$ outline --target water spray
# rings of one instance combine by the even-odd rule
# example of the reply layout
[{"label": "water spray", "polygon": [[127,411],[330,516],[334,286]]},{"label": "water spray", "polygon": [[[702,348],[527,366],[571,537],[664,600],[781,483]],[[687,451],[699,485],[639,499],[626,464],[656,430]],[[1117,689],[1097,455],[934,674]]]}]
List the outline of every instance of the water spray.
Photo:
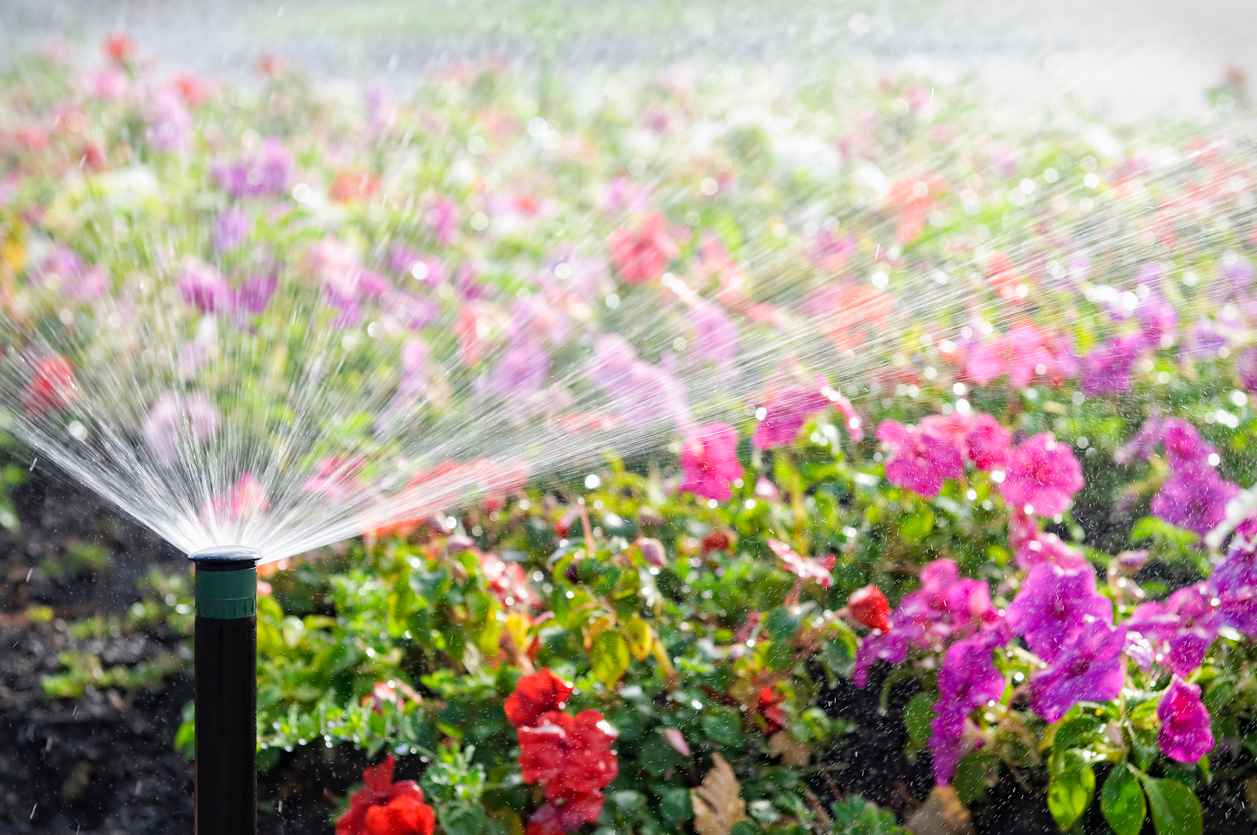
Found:
[{"label": "water spray", "polygon": [[257,694],[256,567],[262,555],[243,547],[221,547],[199,551],[189,556],[195,566],[195,698],[196,766],[195,823],[196,835],[250,835],[257,832],[256,803],[256,728]]}]

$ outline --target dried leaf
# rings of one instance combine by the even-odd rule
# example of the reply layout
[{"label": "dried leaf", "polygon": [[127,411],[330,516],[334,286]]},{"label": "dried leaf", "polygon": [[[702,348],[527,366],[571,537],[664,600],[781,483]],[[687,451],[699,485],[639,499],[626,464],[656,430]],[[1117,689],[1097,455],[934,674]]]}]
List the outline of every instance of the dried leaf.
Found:
[{"label": "dried leaf", "polygon": [[732,769],[724,758],[717,754],[713,758],[713,767],[708,773],[699,787],[691,790],[691,799],[694,815],[694,828],[698,835],[729,835],[735,824],[746,818],[746,805],[740,794],[740,785]]},{"label": "dried leaf", "polygon": [[970,835],[974,832],[968,811],[950,786],[936,786],[925,801],[911,816],[906,823],[907,830],[915,835]]},{"label": "dried leaf", "polygon": [[783,764],[797,767],[806,766],[810,759],[810,747],[796,739],[786,731],[780,731],[768,739],[768,748],[771,753],[781,758]]}]

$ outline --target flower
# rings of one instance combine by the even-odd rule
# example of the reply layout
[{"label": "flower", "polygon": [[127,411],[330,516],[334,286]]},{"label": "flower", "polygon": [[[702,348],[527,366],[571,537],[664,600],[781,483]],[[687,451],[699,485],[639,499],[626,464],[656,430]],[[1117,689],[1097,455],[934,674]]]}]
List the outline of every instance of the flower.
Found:
[{"label": "flower", "polygon": [[232,288],[221,274],[212,267],[194,258],[188,257],[184,262],[177,286],[182,299],[197,308],[201,313],[212,314],[227,311],[232,305]]},{"label": "flower", "polygon": [[295,165],[292,155],[280,140],[272,138],[264,141],[259,149],[253,155],[231,162],[217,162],[211,168],[211,175],[217,186],[230,195],[237,198],[259,196],[281,196],[287,191],[295,174]]},{"label": "flower", "polygon": [[891,455],[885,466],[886,479],[893,484],[909,489],[925,497],[937,496],[945,479],[960,477],[963,473],[963,460],[959,451],[942,439],[888,419],[878,426],[877,437],[891,449]]},{"label": "flower", "polygon": [[1176,526],[1193,531],[1203,536],[1225,519],[1227,502],[1239,492],[1238,486],[1221,478],[1215,469],[1207,465],[1182,466],[1166,480],[1151,502],[1151,510],[1154,515]]},{"label": "flower", "polygon": [[523,677],[517,682],[515,690],[504,702],[504,711],[509,721],[514,727],[519,728],[536,724],[542,715],[562,709],[574,689],[548,669],[543,669],[535,673]]},{"label": "flower", "polygon": [[613,233],[610,239],[611,257],[620,276],[629,284],[641,284],[660,278],[670,262],[676,257],[678,249],[667,227],[667,222],[661,214],[653,213],[634,229],[620,229]]},{"label": "flower", "polygon": [[775,393],[764,406],[764,416],[759,422],[752,437],[752,442],[757,449],[772,449],[792,443],[805,423],[812,415],[832,407],[838,408],[844,415],[846,426],[854,441],[860,440],[860,421],[847,400],[831,388],[811,389],[800,387],[788,387]]},{"label": "flower", "polygon": [[509,608],[514,607],[530,608],[538,602],[537,598],[527,580],[527,573],[518,562],[508,562],[491,553],[484,553],[479,556],[483,575],[490,589],[503,605]]},{"label": "flower", "polygon": [[1204,440],[1194,426],[1189,422],[1176,418],[1168,418],[1161,423],[1161,438],[1171,469],[1175,470],[1198,465],[1207,465],[1209,457],[1217,452],[1215,448]]},{"label": "flower", "polygon": [[1130,640],[1138,637],[1148,641],[1154,649],[1151,660],[1161,661],[1174,673],[1181,676],[1188,675],[1200,666],[1207,650],[1218,633],[1216,609],[1211,601],[1212,593],[1203,582],[1174,591],[1163,603],[1152,602],[1139,605],[1126,624]]},{"label": "flower", "polygon": [[768,539],[767,544],[774,553],[785,565],[786,570],[801,580],[812,580],[818,583],[822,588],[827,589],[832,585],[832,570],[836,560],[836,556],[831,554],[823,558],[809,558],[801,556],[785,543],[775,539]]},{"label": "flower", "polygon": [[219,420],[218,411],[210,400],[203,394],[182,395],[172,391],[161,395],[153,404],[143,426],[143,434],[148,448],[160,462],[169,465],[177,459],[179,448],[188,441],[201,442],[213,435],[217,429]]},{"label": "flower", "polygon": [[424,802],[423,792],[415,782],[410,780],[393,782],[395,758],[390,754],[381,764],[363,770],[364,786],[351,797],[349,810],[336,822],[336,835],[431,835],[435,832],[436,818],[433,808]]},{"label": "flower", "polygon": [[247,215],[238,208],[229,207],[220,213],[216,218],[213,231],[212,242],[214,251],[219,254],[230,252],[239,246],[247,236],[251,227],[251,223]]},{"label": "flower", "polygon": [[599,791],[564,799],[562,803],[545,802],[530,818],[524,835],[561,835],[579,830],[584,824],[596,821],[601,814],[603,803],[603,796]]},{"label": "flower", "polygon": [[742,476],[742,468],[736,457],[737,435],[733,427],[721,422],[713,422],[697,427],[684,443],[681,453],[681,464],[684,476],[680,489],[707,498],[725,502],[732,496],[730,484]]},{"label": "flower", "polygon": [[1131,383],[1131,372],[1145,346],[1142,335],[1137,334],[1115,338],[1095,349],[1082,360],[1081,387],[1086,395],[1119,394],[1129,390]]},{"label": "flower", "polygon": [[1000,485],[1001,494],[1008,504],[1029,514],[1051,516],[1064,512],[1073,496],[1084,485],[1081,466],[1068,446],[1057,442],[1050,433],[1040,433],[1019,444],[1010,454],[1004,481]]},{"label": "flower", "polygon": [[1005,629],[995,628],[956,642],[948,650],[943,659],[938,678],[939,696],[934,706],[935,718],[931,726],[930,746],[936,783],[949,784],[964,748],[964,731],[968,714],[975,709],[1001,697],[1005,687],[1004,676],[993,663],[993,648],[1007,642]]},{"label": "flower", "polygon": [[1216,568],[1210,580],[1210,584],[1218,599],[1218,616],[1220,622],[1236,629],[1250,637],[1257,637],[1257,545],[1252,540],[1252,528],[1257,527],[1255,520],[1251,519],[1242,524],[1236,538],[1237,543],[1223,563]]},{"label": "flower", "polygon": [[33,417],[39,417],[47,412],[64,408],[77,398],[77,385],[72,366],[63,356],[52,354],[42,358],[36,362],[32,376],[23,397],[23,404],[27,414]]},{"label": "flower", "polygon": [[1257,393],[1257,347],[1250,347],[1241,351],[1237,356],[1235,367],[1241,385],[1248,393]]},{"label": "flower", "polygon": [[1005,465],[1010,451],[1012,435],[993,416],[984,413],[975,415],[969,425],[963,441],[965,452],[970,461],[980,470],[987,471],[997,469]]},{"label": "flower", "polygon": [[1031,650],[1049,662],[1055,661],[1074,638],[1085,631],[1093,631],[1098,622],[1112,624],[1112,603],[1095,591],[1095,577],[1090,567],[1074,570],[1064,569],[1046,562],[1032,568],[1007,611],[1008,624],[1014,633],[1023,636]]},{"label": "flower", "polygon": [[1168,758],[1182,763],[1194,763],[1214,748],[1210,716],[1200,697],[1200,688],[1175,675],[1158,705],[1157,715],[1162,724],[1158,736],[1159,747]]},{"label": "flower", "polygon": [[1032,709],[1047,722],[1057,721],[1078,701],[1109,701],[1119,696],[1124,680],[1124,671],[1122,651],[1125,640],[1125,629],[1097,624],[1092,628],[1080,631],[1072,642],[1062,648],[1051,667],[1033,674],[1030,680],[1030,701]]},{"label": "flower", "polygon": [[784,728],[788,717],[781,705],[783,698],[774,687],[766,686],[757,691],[756,709],[765,721],[768,734],[772,734]]},{"label": "flower", "polygon": [[612,781],[618,772],[617,758],[612,747],[617,734],[597,710],[585,710],[573,716],[557,711],[551,711],[540,716],[534,725],[518,727],[520,754],[519,758],[523,782],[541,785],[547,800],[554,802],[568,801],[598,792]]},{"label": "flower", "polygon": [[871,584],[857,590],[850,595],[847,602],[847,607],[854,619],[861,624],[871,629],[875,629],[884,633],[890,631],[891,627],[889,603],[883,592],[876,586]]}]

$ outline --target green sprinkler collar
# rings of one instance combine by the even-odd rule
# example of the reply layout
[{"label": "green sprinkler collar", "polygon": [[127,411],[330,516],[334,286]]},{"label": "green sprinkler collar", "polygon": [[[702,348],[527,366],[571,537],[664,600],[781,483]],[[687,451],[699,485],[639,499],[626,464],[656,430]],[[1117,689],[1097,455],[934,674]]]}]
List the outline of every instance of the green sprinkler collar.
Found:
[{"label": "green sprinkler collar", "polygon": [[256,567],[261,555],[247,548],[232,547],[206,550],[189,555],[196,566],[195,585],[196,612],[198,617],[219,620],[234,620],[251,618],[256,615],[257,580]]}]

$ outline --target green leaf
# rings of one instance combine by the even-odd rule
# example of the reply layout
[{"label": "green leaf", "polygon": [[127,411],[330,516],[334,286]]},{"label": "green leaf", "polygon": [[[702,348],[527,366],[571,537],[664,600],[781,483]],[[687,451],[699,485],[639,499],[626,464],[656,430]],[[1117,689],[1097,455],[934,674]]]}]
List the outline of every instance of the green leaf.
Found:
[{"label": "green leaf", "polygon": [[907,543],[917,543],[923,540],[933,530],[935,518],[933,512],[929,506],[923,505],[902,521],[899,528],[900,537]]},{"label": "green leaf", "polygon": [[914,747],[920,747],[924,745],[929,736],[934,715],[933,705],[934,699],[930,693],[918,693],[908,703],[904,712],[904,721],[910,743]]},{"label": "green leaf", "polygon": [[1197,797],[1187,786],[1175,780],[1159,779],[1143,776],[1142,779],[1155,829],[1158,835],[1201,835],[1203,828],[1202,807]]},{"label": "green leaf", "polygon": [[743,741],[742,719],[737,712],[728,708],[712,708],[701,717],[700,724],[705,735],[713,742],[722,748],[740,746]]},{"label": "green leaf", "polygon": [[1071,749],[1053,757],[1054,766],[1049,782],[1047,799],[1049,810],[1060,829],[1065,831],[1071,828],[1081,817],[1092,801],[1095,785],[1095,773],[1081,752]]},{"label": "green leaf", "polygon": [[689,789],[682,787],[666,787],[658,790],[660,818],[674,831],[680,831],[693,816]]},{"label": "green leaf", "polygon": [[598,634],[593,643],[590,653],[591,670],[596,678],[609,688],[613,688],[628,669],[630,662],[629,645],[623,635],[616,631],[608,629]]},{"label": "green leaf", "polygon": [[1073,748],[1085,748],[1098,736],[1101,723],[1099,719],[1091,715],[1084,714],[1068,718],[1057,726],[1052,745],[1054,751],[1066,751]]},{"label": "green leaf", "polygon": [[1116,835],[1138,835],[1142,829],[1146,815],[1146,806],[1143,790],[1140,786],[1136,777],[1125,764],[1120,764],[1111,771],[1104,783],[1101,794],[1101,810],[1105,819]]}]

